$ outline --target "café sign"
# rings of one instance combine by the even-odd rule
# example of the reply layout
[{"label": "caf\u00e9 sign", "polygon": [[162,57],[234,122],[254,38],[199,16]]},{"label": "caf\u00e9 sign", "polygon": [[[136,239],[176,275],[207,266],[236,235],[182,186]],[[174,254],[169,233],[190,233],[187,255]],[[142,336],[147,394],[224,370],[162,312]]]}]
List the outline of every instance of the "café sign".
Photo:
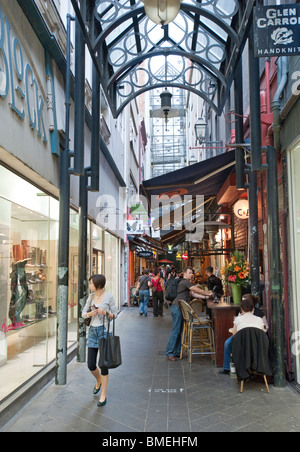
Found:
[{"label": "caf\u00e9 sign", "polygon": [[238,218],[242,220],[248,219],[249,217],[249,201],[245,199],[240,199],[234,206],[234,213],[236,216]]},{"label": "caf\u00e9 sign", "polygon": [[287,56],[300,55],[300,4],[293,4],[291,5],[265,6],[256,6],[254,9],[254,25],[255,47],[255,57],[270,57]]}]

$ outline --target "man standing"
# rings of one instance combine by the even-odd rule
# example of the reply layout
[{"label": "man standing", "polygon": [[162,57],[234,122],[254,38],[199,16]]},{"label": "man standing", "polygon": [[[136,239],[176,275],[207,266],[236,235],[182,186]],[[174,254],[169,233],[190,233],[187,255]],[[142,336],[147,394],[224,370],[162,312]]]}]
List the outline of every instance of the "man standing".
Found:
[{"label": "man standing", "polygon": [[218,277],[213,274],[213,268],[211,267],[207,267],[205,271],[206,271],[206,275],[208,278],[207,285],[209,290],[214,292],[219,296],[225,295],[224,294],[222,282]]},{"label": "man standing", "polygon": [[205,297],[209,297],[214,294],[211,292],[206,292],[199,288],[195,286],[191,281],[193,277],[193,270],[191,267],[187,267],[183,272],[183,279],[181,279],[178,286],[177,295],[171,306],[172,324],[172,329],[166,349],[166,355],[168,360],[172,361],[176,361],[179,356],[180,358],[181,348],[181,339],[183,322],[183,318],[179,304],[179,301],[182,300],[189,302],[191,297],[191,292],[201,295]]}]

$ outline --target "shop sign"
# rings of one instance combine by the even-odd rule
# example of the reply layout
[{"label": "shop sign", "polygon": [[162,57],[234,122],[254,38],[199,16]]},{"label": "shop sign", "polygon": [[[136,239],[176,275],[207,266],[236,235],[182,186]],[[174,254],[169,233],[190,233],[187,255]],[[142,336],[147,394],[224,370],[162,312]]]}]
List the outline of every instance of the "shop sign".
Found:
[{"label": "shop sign", "polygon": [[135,220],[127,220],[127,234],[133,234],[140,235],[144,234],[144,225],[143,221]]},{"label": "shop sign", "polygon": [[134,216],[147,216],[147,212],[144,207],[143,204],[136,204],[131,206],[131,215]]},{"label": "shop sign", "polygon": [[177,260],[181,261],[182,257],[182,255],[178,252],[177,251],[176,260]]},{"label": "shop sign", "polygon": [[186,261],[187,259],[188,261],[189,257],[187,253],[183,253],[185,254],[182,254],[182,260]]},{"label": "shop sign", "polygon": [[147,251],[142,251],[137,253],[138,257],[142,258],[147,259],[153,258],[154,256],[153,252]]},{"label": "shop sign", "polygon": [[9,105],[19,119],[23,121],[27,119],[30,126],[42,140],[46,144],[48,143],[44,119],[45,115],[45,99],[38,81],[38,77],[35,76],[34,70],[17,36],[14,36],[10,22],[0,9],[0,99],[6,99],[10,93]]},{"label": "shop sign", "polygon": [[254,9],[254,25],[255,47],[255,57],[272,57],[285,56],[300,55],[300,4],[292,4],[290,5],[268,6],[256,6]]},{"label": "shop sign", "polygon": [[234,206],[234,212],[237,218],[242,219],[242,220],[250,218],[249,217],[249,201],[245,199],[240,199]]}]

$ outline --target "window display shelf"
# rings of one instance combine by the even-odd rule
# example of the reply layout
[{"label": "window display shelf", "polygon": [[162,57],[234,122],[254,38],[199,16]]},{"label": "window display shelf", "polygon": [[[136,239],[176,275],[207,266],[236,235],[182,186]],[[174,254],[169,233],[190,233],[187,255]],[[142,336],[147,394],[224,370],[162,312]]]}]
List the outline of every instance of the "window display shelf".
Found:
[{"label": "window display shelf", "polygon": [[49,336],[54,336],[56,329],[56,314],[52,314],[40,319],[32,319],[32,321],[28,323],[23,323],[19,325],[15,328],[9,330],[6,334],[7,338],[12,335],[16,333],[20,333],[21,331],[22,336],[40,337],[44,337],[46,330],[44,324],[46,320],[48,323],[48,332]]},{"label": "window display shelf", "polygon": [[32,285],[30,286],[34,285],[38,285],[42,284],[44,285],[49,284],[53,284],[53,281],[42,281],[38,282],[39,281],[35,282],[28,282],[27,285]]},{"label": "window display shelf", "polygon": [[30,269],[34,270],[34,269],[51,270],[51,267],[50,267],[43,265],[36,265],[38,264],[30,265],[26,264],[25,268],[30,271]]}]

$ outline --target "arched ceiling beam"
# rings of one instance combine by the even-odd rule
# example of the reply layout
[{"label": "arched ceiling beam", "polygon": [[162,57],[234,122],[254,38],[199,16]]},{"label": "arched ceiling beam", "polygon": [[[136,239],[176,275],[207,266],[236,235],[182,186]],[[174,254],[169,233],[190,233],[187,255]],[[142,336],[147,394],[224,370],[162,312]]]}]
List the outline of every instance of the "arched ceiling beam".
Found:
[{"label": "arched ceiling beam", "polygon": [[[187,4],[181,3],[181,10],[185,12],[192,12],[198,15],[206,18],[211,21],[219,27],[233,40],[236,45],[240,45],[240,40],[238,34],[223,20],[217,17],[211,12],[201,7],[191,4]],[[144,17],[145,12],[144,7],[139,7],[130,11],[118,18],[107,27],[96,39],[94,45],[94,50],[96,51],[109,35],[112,32],[119,26],[123,23],[130,19],[136,18],[138,15],[142,15]]]},{"label": "arched ceiling beam", "polygon": [[208,62],[208,61],[193,54],[182,51],[184,50],[168,49],[160,49],[139,57],[135,58],[123,66],[112,76],[107,85],[107,90],[111,89],[112,85],[118,81],[122,76],[125,71],[128,76],[128,69],[136,67],[148,59],[158,56],[169,56],[173,55],[180,56],[184,58],[188,59],[197,64],[205,70],[209,69],[209,71],[213,73],[216,79],[218,79],[222,85],[226,86],[226,80],[222,73],[216,68],[215,68],[213,64]]},{"label": "arched ceiling beam", "polygon": [[[122,104],[116,111],[116,113],[115,117],[117,118],[125,107],[132,101],[139,96],[145,93],[145,92],[159,88],[165,88],[165,84],[161,83],[154,86],[151,86],[143,88],[127,97],[125,101]],[[193,93],[199,96],[207,102],[215,112],[218,112],[218,108],[211,99],[203,93],[192,87],[174,83],[168,83],[168,87],[177,88],[192,92]]]}]

